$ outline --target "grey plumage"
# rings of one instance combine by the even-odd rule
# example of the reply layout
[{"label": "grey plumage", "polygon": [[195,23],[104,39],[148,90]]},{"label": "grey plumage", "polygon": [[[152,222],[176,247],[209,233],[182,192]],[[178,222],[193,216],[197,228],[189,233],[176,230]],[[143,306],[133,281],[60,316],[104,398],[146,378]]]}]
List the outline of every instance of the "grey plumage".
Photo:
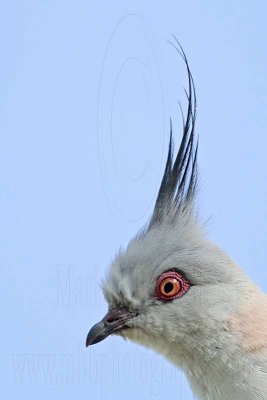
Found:
[{"label": "grey plumage", "polygon": [[[180,148],[174,161],[173,153],[172,126],[166,166],[153,213],[148,225],[131,240],[126,250],[118,254],[111,266],[103,287],[103,292],[109,308],[107,315],[89,331],[87,345],[95,344],[111,334],[116,334],[156,350],[184,371],[193,390],[199,399],[221,400],[226,399],[246,400],[250,399],[267,400],[267,299],[265,294],[251,282],[244,272],[229,256],[208,240],[195,212],[195,202],[197,183],[197,145],[195,138],[196,105],[194,84],[187,60],[181,47],[178,47],[187,68],[189,86],[187,95],[188,105]],[[169,286],[163,286],[166,275]],[[170,296],[173,289],[176,296]]]}]

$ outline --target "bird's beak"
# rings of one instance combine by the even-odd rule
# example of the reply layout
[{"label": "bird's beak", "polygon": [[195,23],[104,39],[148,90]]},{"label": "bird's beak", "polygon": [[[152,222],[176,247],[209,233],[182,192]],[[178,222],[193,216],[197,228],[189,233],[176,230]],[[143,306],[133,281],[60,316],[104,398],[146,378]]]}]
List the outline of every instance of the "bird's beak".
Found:
[{"label": "bird's beak", "polygon": [[136,312],[132,312],[125,310],[122,309],[118,310],[112,310],[107,313],[102,320],[94,325],[90,330],[87,336],[86,343],[86,347],[97,343],[103,340],[110,335],[115,333],[123,329],[123,328],[127,328],[127,322],[132,318],[138,314]]}]

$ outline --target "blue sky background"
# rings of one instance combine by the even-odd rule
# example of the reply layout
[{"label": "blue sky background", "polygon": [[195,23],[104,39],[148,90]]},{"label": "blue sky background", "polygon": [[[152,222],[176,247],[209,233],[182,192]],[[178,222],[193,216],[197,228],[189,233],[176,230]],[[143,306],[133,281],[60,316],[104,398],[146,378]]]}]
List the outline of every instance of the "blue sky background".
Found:
[{"label": "blue sky background", "polygon": [[208,236],[229,252],[259,286],[267,291],[267,170],[266,166],[267,126],[267,55],[266,1],[230,1],[145,2],[62,1],[10,1],[0,3],[0,198],[1,326],[1,390],[3,399],[107,399],[166,398],[173,395],[182,400],[194,399],[184,377],[157,354],[117,338],[111,338],[87,350],[83,345],[89,327],[107,311],[99,286],[115,251],[126,244],[131,237],[146,221],[151,213],[164,165],[167,148],[169,115],[174,119],[176,145],[180,139],[181,123],[177,100],[185,104],[183,89],[187,82],[184,65],[166,40],[174,33],[182,43],[188,57],[197,88],[198,110],[197,132],[200,136],[199,165],[201,177],[201,189],[198,200],[201,219],[209,219]]}]

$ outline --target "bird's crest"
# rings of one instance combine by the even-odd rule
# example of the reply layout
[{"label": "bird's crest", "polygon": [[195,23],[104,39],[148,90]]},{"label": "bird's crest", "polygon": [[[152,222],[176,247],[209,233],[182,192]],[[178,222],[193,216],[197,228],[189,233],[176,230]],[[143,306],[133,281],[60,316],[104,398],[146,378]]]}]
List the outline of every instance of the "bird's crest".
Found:
[{"label": "bird's crest", "polygon": [[173,153],[173,142],[172,123],[170,119],[170,136],[168,154],[165,169],[157,197],[152,217],[149,224],[149,227],[161,222],[165,216],[170,215],[174,217],[180,212],[191,207],[196,193],[198,179],[197,174],[197,160],[198,142],[195,137],[196,103],[196,98],[194,82],[189,66],[188,61],[182,47],[175,37],[176,45],[170,43],[179,53],[182,57],[186,66],[188,78],[188,91],[185,90],[188,103],[186,117],[181,110],[183,119],[183,134],[179,149],[174,160]]}]

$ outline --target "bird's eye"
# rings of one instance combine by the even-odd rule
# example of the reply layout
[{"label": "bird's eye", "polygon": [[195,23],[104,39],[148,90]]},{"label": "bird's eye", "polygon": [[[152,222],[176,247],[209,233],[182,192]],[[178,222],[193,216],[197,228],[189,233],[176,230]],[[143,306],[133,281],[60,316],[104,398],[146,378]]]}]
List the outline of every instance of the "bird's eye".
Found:
[{"label": "bird's eye", "polygon": [[169,277],[166,277],[161,281],[159,289],[161,294],[169,298],[179,293],[180,289],[180,283],[177,279]]},{"label": "bird's eye", "polygon": [[188,291],[190,287],[190,283],[178,272],[175,270],[170,270],[172,271],[167,271],[163,273],[158,277],[155,290],[155,297],[161,300],[166,301],[175,299],[180,297]]}]

